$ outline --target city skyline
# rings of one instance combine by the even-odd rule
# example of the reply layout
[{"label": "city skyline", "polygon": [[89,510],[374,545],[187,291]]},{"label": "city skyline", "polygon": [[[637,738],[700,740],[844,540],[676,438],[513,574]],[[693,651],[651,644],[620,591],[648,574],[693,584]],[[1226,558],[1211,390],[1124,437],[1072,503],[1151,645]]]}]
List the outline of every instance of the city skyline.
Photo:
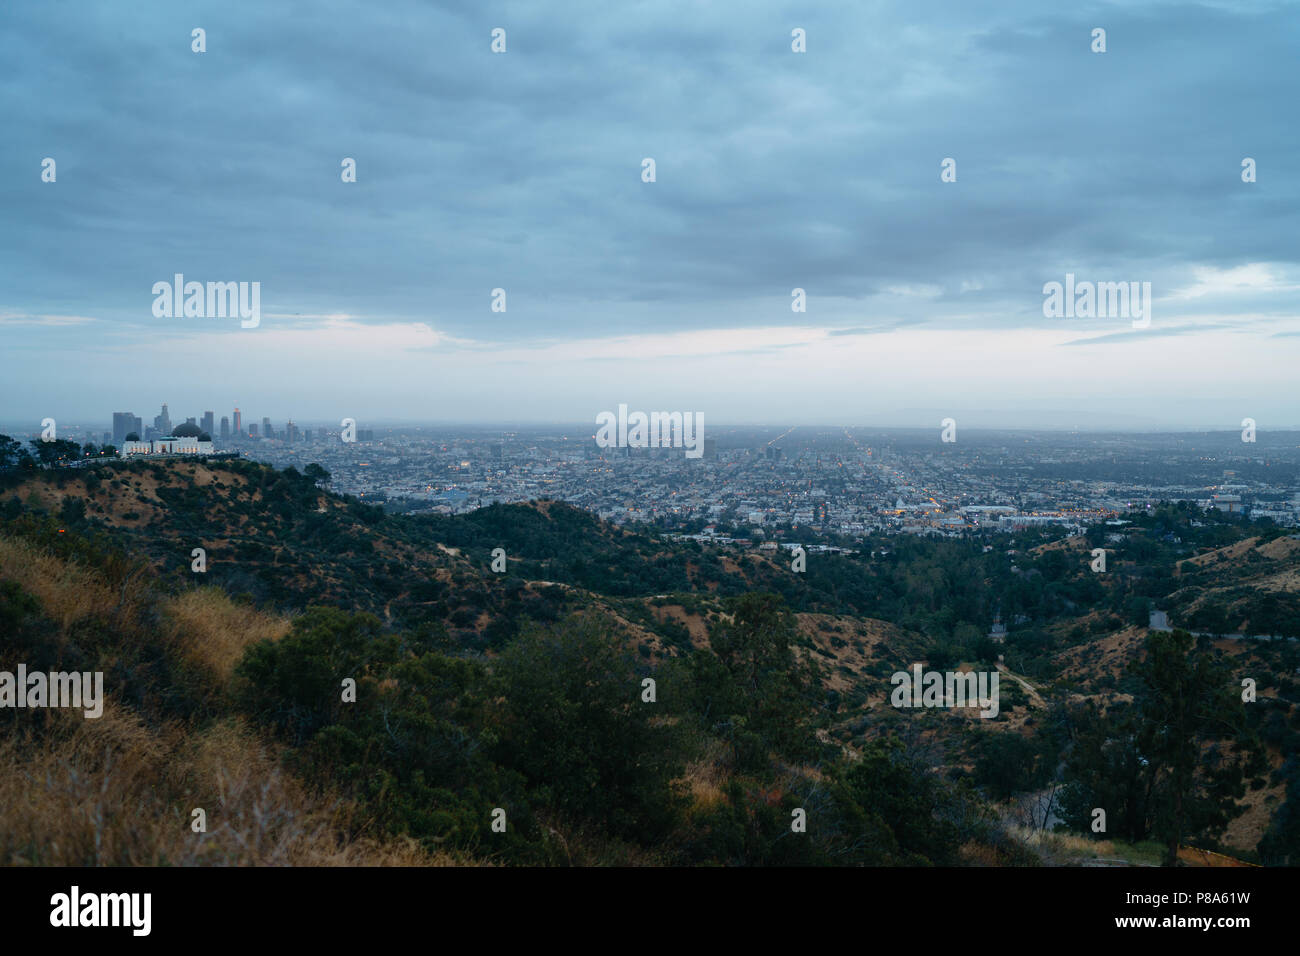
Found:
[{"label": "city skyline", "polygon": [[[1224,434],[1242,432],[1241,422],[1220,422],[1174,427],[1128,427],[1100,424],[1072,426],[1025,425],[993,420],[978,416],[965,422],[955,419],[962,428],[978,432],[1153,435],[1172,434]],[[598,429],[594,414],[591,422],[574,419],[464,419],[452,418],[343,415],[366,428],[400,428],[535,429],[554,428],[590,430],[594,436]],[[709,431],[742,428],[857,428],[885,432],[915,432],[934,431],[937,436],[944,428],[942,419],[918,422],[923,413],[911,411],[911,424],[899,424],[876,420],[795,419],[791,418],[711,420],[706,416]],[[235,429],[234,406],[225,413],[212,410],[173,419],[173,424],[180,424],[191,418],[205,431],[218,436],[223,421],[230,426],[230,433],[248,435],[250,427],[258,428],[268,416],[273,426],[292,424],[300,430],[304,428],[340,430],[340,419],[326,415],[290,416],[274,414],[269,416],[244,414],[242,429]],[[102,420],[111,423],[118,414],[133,414],[144,423],[152,423],[153,417],[130,410],[53,416],[58,421],[80,428],[95,428]],[[23,419],[7,415],[0,418],[0,431],[7,429],[13,433],[40,432],[42,418]],[[1300,423],[1275,424],[1244,416],[1254,421],[1258,435],[1300,433]],[[210,411],[214,414],[212,427],[204,426],[203,416]],[[945,410],[933,409],[925,413],[933,417]]]},{"label": "city skyline", "polygon": [[[587,430],[594,436],[599,428],[595,423],[569,419],[486,419],[480,420],[351,416],[359,427],[371,428],[512,429],[540,429],[553,428]],[[963,429],[982,433],[1163,435],[1240,433],[1243,429],[1239,423],[1220,423],[1179,427],[1059,426],[1031,426],[1008,424],[965,424],[957,422]],[[945,427],[938,418],[931,424],[891,424],[867,420],[830,420],[753,419],[712,421],[706,426],[706,431],[759,428],[849,428],[888,432],[911,433],[933,431],[937,437]],[[340,430],[339,421],[328,416],[271,416],[271,421],[278,431],[287,423],[299,428]],[[57,416],[55,421],[83,429],[103,428],[110,431],[114,415],[133,413],[113,411],[106,414]],[[41,419],[0,418],[0,430],[13,434],[39,433]],[[1276,425],[1256,422],[1258,435],[1300,435],[1300,424]],[[223,416],[234,435],[233,416],[218,413],[215,418],[215,430],[203,427],[201,415],[174,419],[172,424],[180,424],[193,417],[201,428],[218,437]],[[250,427],[259,427],[265,415],[251,420],[245,417],[241,434],[247,435]],[[135,415],[143,422],[153,422],[144,415]]]}]

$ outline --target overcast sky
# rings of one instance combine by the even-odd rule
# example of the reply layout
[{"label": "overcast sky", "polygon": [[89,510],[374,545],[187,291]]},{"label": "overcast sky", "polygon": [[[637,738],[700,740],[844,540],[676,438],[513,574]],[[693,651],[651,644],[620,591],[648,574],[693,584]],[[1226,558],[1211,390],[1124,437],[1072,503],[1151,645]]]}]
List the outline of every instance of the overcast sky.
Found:
[{"label": "overcast sky", "polygon": [[[1300,426],[1299,8],[1293,3],[791,2],[434,2],[427,0],[240,2],[6,0],[0,11],[0,420],[89,420],[127,409],[151,419],[165,400],[177,419],[240,404],[247,418],[585,422],[623,402],[635,409],[701,411],[706,421],[936,426],[949,415],[965,426],[1235,428],[1249,415],[1264,429]],[[178,273],[189,280],[261,282],[261,325],[245,329],[236,318],[155,318],[153,285]],[[1151,282],[1150,327],[1119,318],[1045,318],[1043,284],[1081,280]],[[341,182],[343,158],[356,159],[356,183]],[[791,311],[793,288],[806,289],[807,312]],[[793,29],[806,30],[806,54],[791,51]],[[956,182],[941,182],[943,159],[956,159]],[[1106,53],[1091,52],[1095,27],[1106,29]],[[193,28],[206,30],[206,53],[192,52]],[[1257,182],[1242,182],[1243,158],[1255,159]],[[506,290],[506,312],[492,312],[492,289]],[[56,160],[56,182],[41,181],[44,158]],[[491,52],[496,27],[506,30],[506,53]],[[644,158],[655,159],[656,182],[641,181]]]}]

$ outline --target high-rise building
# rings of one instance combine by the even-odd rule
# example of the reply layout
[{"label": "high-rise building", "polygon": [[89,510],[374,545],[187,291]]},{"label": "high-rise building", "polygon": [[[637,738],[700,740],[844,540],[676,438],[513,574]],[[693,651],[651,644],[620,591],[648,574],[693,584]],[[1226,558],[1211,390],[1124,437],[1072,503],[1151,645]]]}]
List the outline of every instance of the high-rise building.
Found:
[{"label": "high-rise building", "polygon": [[213,411],[205,411],[202,418],[201,427],[202,431],[211,436],[215,429],[215,416]]},{"label": "high-rise building", "polygon": [[262,429],[263,437],[270,440],[274,435],[269,417],[264,417],[262,421]]},{"label": "high-rise building", "polygon": [[255,424],[250,424],[248,431],[249,438],[254,438],[258,437],[258,426]]},{"label": "high-rise building", "polygon": [[143,424],[141,418],[129,412],[119,412],[113,414],[113,430],[112,441],[115,446],[120,447],[125,440],[126,434],[133,432],[139,435],[143,434]]},{"label": "high-rise building", "polygon": [[223,442],[228,441],[230,436],[230,422],[228,416],[222,416],[220,424],[220,437]]},{"label": "high-rise building", "polygon": [[237,437],[242,437],[242,421],[240,409],[236,406],[233,413],[233,425],[234,435]]},{"label": "high-rise building", "polygon": [[286,425],[285,434],[285,441],[291,443],[298,440],[298,429],[294,422],[290,419]]},{"label": "high-rise building", "polygon": [[167,404],[163,403],[161,407],[161,412],[154,420],[154,428],[159,431],[160,436],[170,435],[172,430],[172,425]]}]

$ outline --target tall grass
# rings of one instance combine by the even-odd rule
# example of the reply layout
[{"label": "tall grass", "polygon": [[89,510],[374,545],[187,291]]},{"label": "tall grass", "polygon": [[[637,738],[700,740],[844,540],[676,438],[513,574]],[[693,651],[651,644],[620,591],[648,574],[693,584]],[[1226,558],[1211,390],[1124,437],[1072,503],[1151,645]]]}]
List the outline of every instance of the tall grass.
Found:
[{"label": "tall grass", "polygon": [[47,616],[58,623],[65,634],[71,625],[93,616],[111,614],[120,599],[102,581],[101,577],[93,570],[59,558],[49,551],[22,538],[0,535],[0,579],[14,580],[40,601]]},{"label": "tall grass", "polygon": [[[19,536],[0,535],[0,578],[15,581],[38,602],[43,618],[63,631],[57,638],[39,622],[26,632],[26,639],[83,643],[91,633],[98,647],[98,665],[128,683],[106,689],[103,716],[88,720],[79,709],[12,710],[0,715],[0,865],[83,866],[197,865],[312,866],[355,865],[459,865],[470,862],[446,853],[428,853],[412,840],[374,839],[370,822],[355,806],[326,791],[312,790],[282,768],[281,747],[220,705],[231,673],[247,645],[287,634],[289,619],[240,605],[216,588],[201,588],[166,597],[151,588],[148,572],[126,569],[115,586],[113,569],[100,571]],[[193,682],[212,708],[174,707],[179,670],[159,666],[158,652],[186,664],[184,679]],[[196,807],[206,812],[206,832],[194,832],[191,825]],[[58,662],[65,648],[46,648]],[[171,675],[167,684],[153,685],[160,675]]]},{"label": "tall grass", "polygon": [[278,640],[288,633],[291,623],[289,616],[271,614],[235,602],[220,588],[205,587],[187,591],[164,602],[161,609],[166,623],[165,632],[186,661],[203,669],[221,686],[227,685],[235,667],[247,647],[262,640]]},{"label": "tall grass", "polygon": [[[279,769],[275,752],[239,719],[224,721],[195,734],[176,724],[151,731],[124,707],[108,702],[103,718],[90,721],[70,712],[48,712],[49,724],[39,740],[32,733],[0,740],[0,865],[83,866],[193,865],[312,866],[357,865],[452,865],[464,862],[446,854],[428,854],[411,841],[383,842],[364,836],[365,823],[351,806],[312,792]],[[193,809],[206,811],[206,833],[192,831]]]}]

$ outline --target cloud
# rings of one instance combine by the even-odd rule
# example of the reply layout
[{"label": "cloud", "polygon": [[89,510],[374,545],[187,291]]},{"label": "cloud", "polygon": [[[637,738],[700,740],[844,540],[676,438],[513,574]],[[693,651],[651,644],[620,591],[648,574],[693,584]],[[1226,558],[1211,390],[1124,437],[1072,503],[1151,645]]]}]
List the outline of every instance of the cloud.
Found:
[{"label": "cloud", "polygon": [[[809,342],[849,343],[906,326],[960,332],[1043,331],[1041,284],[1069,272],[1096,280],[1142,279],[1179,311],[1178,324],[1243,325],[1245,315],[1289,311],[1300,276],[1294,225],[1300,187],[1287,172],[1294,136],[1278,119],[1300,95],[1293,51],[1300,45],[1300,12],[1289,4],[1152,2],[1049,10],[1033,0],[987,5],[948,2],[922,21],[906,5],[835,5],[799,12],[809,52],[791,53],[787,4],[755,0],[742,10],[688,0],[601,7],[563,18],[522,0],[493,4],[493,20],[423,0],[321,0],[309,21],[269,5],[200,5],[209,52],[189,50],[195,13],[161,0],[143,0],[121,9],[91,4],[74,20],[56,4],[11,4],[0,40],[0,87],[32,93],[6,97],[6,135],[1,141],[0,322],[6,347],[31,353],[30,382],[55,382],[58,368],[103,353],[207,350],[190,374],[195,387],[222,388],[255,348],[285,348],[280,376],[294,380],[296,356],[382,343],[406,354],[490,353],[527,366],[536,355],[609,358],[611,342],[648,348],[661,360],[773,352],[800,381],[819,375]],[[264,324],[257,337],[153,320],[151,284],[178,272],[199,280],[261,281]],[[524,405],[551,381],[537,369],[496,383]],[[390,369],[380,360],[348,368],[358,387],[387,388]],[[1250,370],[1222,368],[1207,354],[1189,374],[1247,382]],[[811,329],[791,330],[790,289],[807,290]],[[1088,51],[1099,11],[1104,11],[1112,52]],[[1054,329],[1031,362],[1062,363]],[[508,28],[508,53],[490,53],[490,26]],[[1135,341],[1128,331],[1078,339],[1071,345]],[[770,400],[763,382],[736,382],[754,404]],[[1240,158],[1258,159],[1259,182],[1240,182]],[[41,183],[39,160],[57,159],[58,182]],[[957,159],[957,182],[939,181],[943,158]],[[340,181],[343,158],[357,160],[357,183]],[[73,394],[98,407],[89,383],[69,382]],[[490,311],[491,289],[508,292],[507,312]],[[640,181],[642,158],[656,159],[657,182]],[[25,394],[13,378],[0,391],[6,404]],[[94,315],[74,329],[56,318]],[[1147,339],[1191,335],[1151,328]]]},{"label": "cloud", "polygon": [[873,335],[890,332],[903,327],[921,325],[921,319],[907,319],[870,326],[858,326],[854,327],[829,329],[825,330],[825,334],[832,337],[843,336]]},{"label": "cloud", "polygon": [[1190,286],[1172,292],[1166,297],[1174,301],[1194,299],[1210,295],[1217,296],[1262,293],[1293,292],[1300,289],[1300,282],[1295,279],[1284,279],[1281,274],[1285,271],[1294,274],[1300,271],[1296,267],[1269,263],[1253,262],[1234,267],[1218,268],[1211,266],[1197,266],[1192,270],[1195,280]]},{"label": "cloud", "polygon": [[1202,325],[1160,326],[1143,329],[1133,329],[1086,338],[1076,339],[1060,343],[1065,346],[1130,343],[1136,340],[1188,335],[1227,329],[1238,329],[1238,327],[1230,324],[1200,324]]},{"label": "cloud", "polygon": [[99,321],[93,317],[72,315],[35,315],[15,313],[0,313],[0,325],[21,326],[35,326],[54,327],[83,325]]}]

